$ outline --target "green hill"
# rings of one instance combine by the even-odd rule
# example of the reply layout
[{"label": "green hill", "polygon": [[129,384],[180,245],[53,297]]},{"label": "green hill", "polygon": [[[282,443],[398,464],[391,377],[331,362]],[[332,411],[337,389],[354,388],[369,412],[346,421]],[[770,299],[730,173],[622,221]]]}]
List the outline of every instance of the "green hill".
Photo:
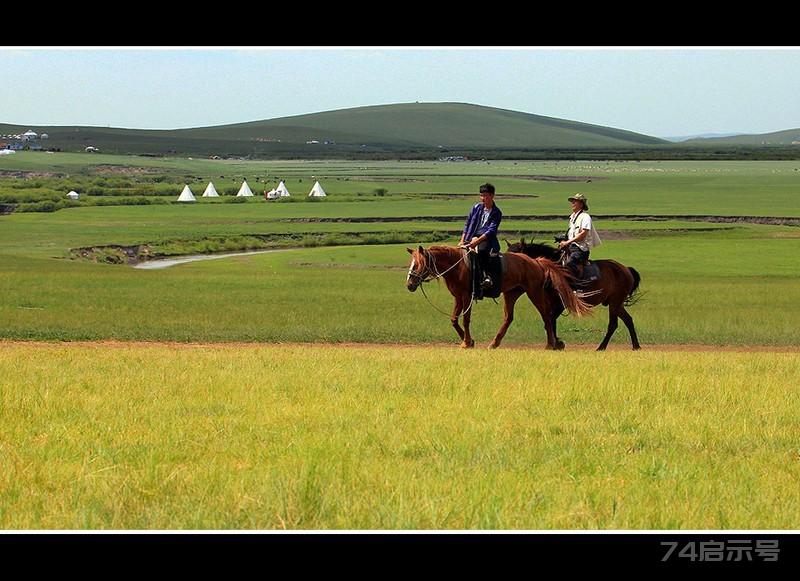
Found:
[{"label": "green hill", "polygon": [[58,147],[65,151],[80,151],[90,145],[108,153],[177,153],[211,155],[293,153],[312,155],[316,152],[355,151],[365,148],[393,151],[450,148],[478,149],[609,148],[668,144],[666,140],[618,129],[513,111],[461,103],[413,103],[355,108],[229,125],[173,130],[146,130],[92,127],[51,127],[0,125],[0,134],[22,133],[29,129],[49,135],[49,140],[42,142],[46,147]]}]

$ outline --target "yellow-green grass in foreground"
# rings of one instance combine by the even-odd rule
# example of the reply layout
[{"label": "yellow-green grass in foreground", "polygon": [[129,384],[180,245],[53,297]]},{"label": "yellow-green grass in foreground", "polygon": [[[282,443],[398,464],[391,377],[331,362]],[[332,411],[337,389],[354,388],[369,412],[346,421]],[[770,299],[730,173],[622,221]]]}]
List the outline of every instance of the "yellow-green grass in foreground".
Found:
[{"label": "yellow-green grass in foreground", "polygon": [[799,353],[641,352],[581,353],[579,362],[573,355],[524,349],[464,352],[453,348],[207,345],[53,345],[0,343],[0,529],[29,529],[796,529],[800,524],[800,425],[800,398],[792,380],[800,362]]}]

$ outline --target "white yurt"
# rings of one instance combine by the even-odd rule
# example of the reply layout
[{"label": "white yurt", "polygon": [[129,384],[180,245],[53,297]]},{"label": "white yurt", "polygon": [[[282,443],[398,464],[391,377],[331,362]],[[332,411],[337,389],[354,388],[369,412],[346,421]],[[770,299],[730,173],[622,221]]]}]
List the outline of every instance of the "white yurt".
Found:
[{"label": "white yurt", "polygon": [[65,196],[70,199],[75,200],[79,199],[80,195],[81,194],[79,194],[73,190],[74,191],[71,191]]},{"label": "white yurt", "polygon": [[180,195],[178,199],[179,202],[193,202],[197,200],[191,191],[188,185],[185,185],[183,190]]},{"label": "white yurt", "polygon": [[237,197],[251,197],[254,195],[247,183],[245,179],[242,185],[238,193],[237,192]]},{"label": "white yurt", "polygon": [[201,197],[219,197],[219,196],[213,184],[213,182],[209,182],[209,183],[204,192]]},{"label": "white yurt", "polygon": [[310,197],[326,197],[326,193],[318,181],[316,181],[312,189],[308,195]]},{"label": "white yurt", "polygon": [[276,190],[281,197],[290,197],[290,193],[289,192],[285,185],[284,181],[281,181],[276,189]]}]

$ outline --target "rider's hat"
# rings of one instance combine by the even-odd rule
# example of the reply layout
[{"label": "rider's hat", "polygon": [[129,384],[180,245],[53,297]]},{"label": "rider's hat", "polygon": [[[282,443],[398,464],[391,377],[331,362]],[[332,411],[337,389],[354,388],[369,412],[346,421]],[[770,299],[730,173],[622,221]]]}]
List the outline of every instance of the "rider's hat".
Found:
[{"label": "rider's hat", "polygon": [[579,193],[575,195],[568,198],[568,202],[569,201],[577,200],[582,202],[584,206],[584,209],[588,211],[589,210],[588,201],[586,197],[581,193]]}]

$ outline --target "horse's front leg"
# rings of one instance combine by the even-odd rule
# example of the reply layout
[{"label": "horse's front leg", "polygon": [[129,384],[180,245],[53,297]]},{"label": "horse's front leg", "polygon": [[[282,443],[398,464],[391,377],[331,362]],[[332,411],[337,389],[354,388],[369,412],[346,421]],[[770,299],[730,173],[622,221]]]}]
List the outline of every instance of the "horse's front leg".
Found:
[{"label": "horse's front leg", "polygon": [[462,304],[467,305],[467,309],[464,313],[463,318],[464,330],[464,334],[461,347],[466,349],[474,347],[475,342],[472,338],[470,332],[470,323],[472,307],[474,303],[470,300],[470,294],[464,294],[461,298]]},{"label": "horse's front leg", "polygon": [[451,323],[453,327],[462,341],[464,340],[464,331],[459,324],[459,318],[463,309],[463,305],[461,297],[455,297],[454,308],[451,317]]},{"label": "horse's front leg", "polygon": [[495,337],[488,347],[492,349],[499,347],[510,325],[513,321],[515,303],[524,291],[521,288],[517,288],[504,293],[504,320]]}]

